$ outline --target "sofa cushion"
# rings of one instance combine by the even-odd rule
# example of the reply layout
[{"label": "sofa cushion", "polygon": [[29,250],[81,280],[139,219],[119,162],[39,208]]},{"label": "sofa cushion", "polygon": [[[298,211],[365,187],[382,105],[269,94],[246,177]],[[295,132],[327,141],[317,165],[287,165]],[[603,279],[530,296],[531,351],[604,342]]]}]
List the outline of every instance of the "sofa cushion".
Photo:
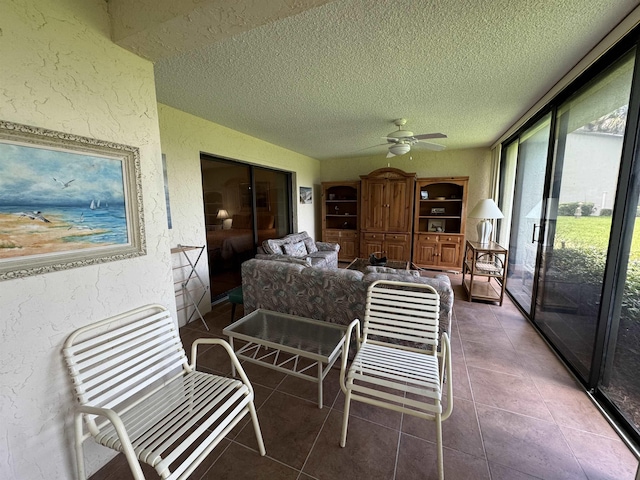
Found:
[{"label": "sofa cushion", "polygon": [[284,254],[284,251],[282,247],[284,243],[283,239],[268,239],[263,242],[263,248],[267,254]]},{"label": "sofa cushion", "polygon": [[307,253],[311,254],[316,252],[319,250],[316,246],[315,242],[312,238],[308,237],[304,239],[304,243],[306,247]]},{"label": "sofa cushion", "polygon": [[306,231],[305,232],[301,232],[287,235],[282,238],[272,239],[268,239],[263,242],[263,248],[267,254],[281,254],[285,253],[283,247],[285,244],[294,243],[300,242],[309,237]]},{"label": "sofa cushion", "polygon": [[[320,242],[314,242],[307,232],[303,231],[298,233],[290,234],[278,239],[267,239],[262,244],[262,250],[265,254],[280,255],[284,254],[289,255],[295,254],[296,250],[292,250],[292,246],[286,247],[289,251],[285,251],[285,246],[296,244],[302,242],[305,247],[301,253],[297,253],[298,256],[306,256],[310,257],[312,265],[323,268],[338,268],[338,258],[337,253],[339,250],[339,244]],[[309,248],[314,251],[310,252]]]},{"label": "sofa cushion", "polygon": [[283,247],[285,254],[296,257],[301,257],[307,255],[307,249],[304,242],[300,241],[295,243],[284,243]]}]

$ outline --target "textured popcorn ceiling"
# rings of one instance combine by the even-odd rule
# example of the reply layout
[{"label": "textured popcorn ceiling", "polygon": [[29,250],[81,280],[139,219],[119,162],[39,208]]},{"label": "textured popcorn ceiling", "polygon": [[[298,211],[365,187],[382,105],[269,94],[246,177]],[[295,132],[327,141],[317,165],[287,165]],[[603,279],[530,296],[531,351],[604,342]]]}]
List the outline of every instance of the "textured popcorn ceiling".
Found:
[{"label": "textured popcorn ceiling", "polygon": [[[443,132],[450,138],[440,141],[450,149],[489,146],[640,2],[621,0],[423,0],[249,1],[190,1],[190,10],[170,11],[171,2],[110,0],[116,42],[155,61],[157,95],[160,102],[283,147],[320,159],[387,153],[385,147],[361,150],[383,142],[380,137],[394,130],[393,118],[408,118],[407,128],[415,133]],[[159,11],[138,25],[123,27],[121,3],[135,4],[142,14],[146,4]],[[129,11],[125,18],[135,19]]]}]

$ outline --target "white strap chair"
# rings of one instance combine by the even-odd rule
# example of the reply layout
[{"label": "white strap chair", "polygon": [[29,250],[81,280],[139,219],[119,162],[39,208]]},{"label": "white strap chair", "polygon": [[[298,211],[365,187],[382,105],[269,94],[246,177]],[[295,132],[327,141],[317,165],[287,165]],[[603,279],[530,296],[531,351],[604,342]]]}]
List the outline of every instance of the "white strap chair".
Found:
[{"label": "white strap chair", "polygon": [[[345,402],[342,433],[340,445],[344,448],[346,441],[350,402],[355,400],[431,420],[436,421],[437,465],[439,478],[444,479],[441,422],[450,416],[453,406],[450,348],[449,339],[446,333],[442,334],[440,351],[438,352],[439,330],[438,326],[439,306],[439,297],[434,288],[428,285],[380,280],[372,283],[368,289],[362,338],[360,334],[359,320],[354,320],[348,329],[343,352],[340,379],[341,388],[345,394]],[[358,350],[347,372],[347,359],[351,336],[355,327]],[[442,409],[443,379],[447,379],[447,390],[446,411]],[[390,343],[389,339],[403,344]]]},{"label": "white strap chair", "polygon": [[[98,443],[124,453],[135,479],[144,479],[139,461],[151,465],[163,479],[183,479],[190,475],[198,465],[247,413],[251,415],[260,454],[266,455],[253,401],[254,395],[252,387],[230,346],[223,339],[205,338],[196,340],[192,347],[192,364],[188,362],[174,322],[165,308],[159,305],[148,305],[84,327],[74,332],[65,342],[63,353],[70,372],[79,404],[75,414],[76,459],[79,479],[86,479],[82,443],[92,436]],[[241,380],[196,371],[197,347],[203,344],[215,344],[225,349]],[[88,432],[83,431],[83,418]]]}]

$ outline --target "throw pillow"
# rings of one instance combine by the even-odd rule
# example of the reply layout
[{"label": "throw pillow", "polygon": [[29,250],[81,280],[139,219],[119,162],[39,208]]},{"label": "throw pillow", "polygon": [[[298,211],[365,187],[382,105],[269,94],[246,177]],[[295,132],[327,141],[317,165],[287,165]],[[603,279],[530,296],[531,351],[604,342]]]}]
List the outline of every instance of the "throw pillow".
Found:
[{"label": "throw pillow", "polygon": [[298,257],[303,256],[307,254],[307,250],[305,245],[303,241],[300,242],[284,244],[283,247],[286,254],[291,256]]},{"label": "throw pillow", "polygon": [[304,245],[305,243],[307,253],[310,254],[314,253],[318,251],[318,249],[316,246],[315,242],[312,238],[308,237],[304,239]]}]

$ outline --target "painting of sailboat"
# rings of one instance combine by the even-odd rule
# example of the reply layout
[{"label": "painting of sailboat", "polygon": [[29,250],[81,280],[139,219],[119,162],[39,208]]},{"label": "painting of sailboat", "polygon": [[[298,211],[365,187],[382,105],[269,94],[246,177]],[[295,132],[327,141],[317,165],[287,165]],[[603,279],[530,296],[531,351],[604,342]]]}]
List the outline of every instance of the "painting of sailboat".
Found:
[{"label": "painting of sailboat", "polygon": [[[81,137],[73,137],[83,147],[74,149],[70,136],[53,132],[45,139],[45,145],[39,145],[31,139],[43,130],[0,121],[0,279],[8,278],[130,257],[144,253],[144,240],[140,234],[142,211],[135,193],[140,187],[138,152],[134,147],[111,144]],[[29,138],[29,142],[12,140],[15,135]],[[50,144],[61,141],[63,148]],[[5,125],[12,125],[8,132]]]}]

